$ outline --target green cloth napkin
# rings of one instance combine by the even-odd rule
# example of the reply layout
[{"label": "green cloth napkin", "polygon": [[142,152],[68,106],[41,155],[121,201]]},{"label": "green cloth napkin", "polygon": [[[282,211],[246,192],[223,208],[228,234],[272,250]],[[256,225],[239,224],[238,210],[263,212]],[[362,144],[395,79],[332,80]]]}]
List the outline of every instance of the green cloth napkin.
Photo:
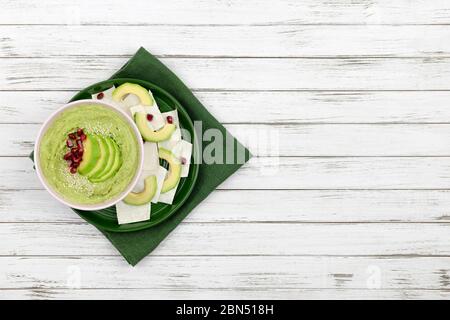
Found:
[{"label": "green cloth napkin", "polygon": [[[135,265],[148,254],[152,252],[169,233],[176,228],[179,223],[220,184],[242,166],[242,161],[237,161],[236,156],[233,164],[200,164],[197,181],[191,194],[182,207],[178,209],[176,213],[159,225],[140,231],[125,233],[118,233],[100,230],[111,242],[131,265]],[[220,130],[223,135],[224,150],[232,147],[236,150],[240,148],[245,150],[245,163],[251,158],[250,152],[241,145],[237,140],[233,138],[234,146],[226,142],[225,135],[230,135],[227,131],[206,109],[181,80],[160,61],[146,50],[141,47],[131,59],[110,78],[132,78],[144,80],[154,83],[167,91],[178,100],[187,111],[192,121],[202,121],[202,131],[212,128]],[[200,145],[206,145],[211,142],[203,143],[200,135],[199,138]]]}]

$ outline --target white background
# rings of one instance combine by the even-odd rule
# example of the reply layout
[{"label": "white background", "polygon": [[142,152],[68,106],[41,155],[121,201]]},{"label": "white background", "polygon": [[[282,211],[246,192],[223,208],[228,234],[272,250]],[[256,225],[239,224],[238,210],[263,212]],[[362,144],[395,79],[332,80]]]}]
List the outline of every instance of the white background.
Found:
[{"label": "white background", "polygon": [[[0,298],[121,298],[449,298],[450,281],[450,1],[328,0],[231,1],[207,0],[149,1],[145,0],[121,1],[0,0]],[[54,200],[41,188],[28,158],[39,126],[53,110],[64,103],[78,90],[108,77],[141,46],[147,47],[183,79],[205,105],[232,132],[245,141],[247,129],[279,132],[279,159],[260,149],[250,162],[212,193],[157,249],[134,268],[129,266],[101,233]],[[276,174],[260,175],[275,168]]]}]

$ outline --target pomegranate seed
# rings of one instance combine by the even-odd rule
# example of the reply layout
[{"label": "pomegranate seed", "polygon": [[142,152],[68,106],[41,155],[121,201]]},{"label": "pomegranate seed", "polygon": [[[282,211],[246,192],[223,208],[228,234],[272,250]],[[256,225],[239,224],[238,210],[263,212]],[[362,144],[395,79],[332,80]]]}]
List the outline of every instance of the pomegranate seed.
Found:
[{"label": "pomegranate seed", "polygon": [[151,114],[147,114],[147,119],[148,121],[152,121],[153,117],[153,115]]},{"label": "pomegranate seed", "polygon": [[82,154],[84,151],[84,149],[83,144],[81,140],[77,140],[78,152],[78,154]]},{"label": "pomegranate seed", "polygon": [[73,133],[71,133],[68,135],[69,139],[75,140],[76,139],[76,135]]},{"label": "pomegranate seed", "polygon": [[173,122],[173,117],[171,116],[167,116],[167,122],[170,124],[174,123]]},{"label": "pomegranate seed", "polygon": [[80,137],[81,141],[87,140],[85,139],[87,138],[85,134],[84,133],[80,135]]},{"label": "pomegranate seed", "polygon": [[71,167],[75,168],[79,168],[78,167],[80,164],[80,162],[73,162],[71,166]]},{"label": "pomegranate seed", "polygon": [[182,165],[186,164],[186,159],[183,157],[181,157],[181,164],[184,164]]},{"label": "pomegranate seed", "polygon": [[67,160],[71,159],[72,155],[72,154],[73,153],[69,152],[65,154],[63,158],[65,159],[63,160]]},{"label": "pomegranate seed", "polygon": [[75,174],[77,172],[77,168],[73,167],[70,168],[70,173],[73,174]]},{"label": "pomegranate seed", "polygon": [[101,100],[102,98],[103,100],[104,94],[102,91],[101,94],[100,92],[97,96],[97,99]]},{"label": "pomegranate seed", "polygon": [[72,148],[74,145],[73,141],[69,139],[66,143],[68,148]]},{"label": "pomegranate seed", "polygon": [[83,129],[79,128],[78,130],[77,128],[77,134],[80,138],[81,136],[81,135],[85,134],[84,133]]},{"label": "pomegranate seed", "polygon": [[78,148],[77,147],[73,147],[72,149],[71,147],[71,152],[72,154],[76,154],[78,152]]}]

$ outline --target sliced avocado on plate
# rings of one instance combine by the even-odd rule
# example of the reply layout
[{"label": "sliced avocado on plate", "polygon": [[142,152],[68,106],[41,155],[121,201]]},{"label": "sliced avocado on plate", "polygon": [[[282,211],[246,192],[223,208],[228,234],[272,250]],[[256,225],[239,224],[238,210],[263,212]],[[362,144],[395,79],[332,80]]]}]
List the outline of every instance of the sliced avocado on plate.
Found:
[{"label": "sliced avocado on plate", "polygon": [[165,193],[171,190],[177,186],[180,180],[181,176],[181,164],[179,160],[173,155],[173,153],[166,149],[160,147],[159,152],[159,157],[164,160],[166,160],[169,165],[169,169],[165,180],[164,181],[161,191],[161,193]]},{"label": "sliced avocado on plate", "polygon": [[138,128],[145,141],[152,142],[159,142],[163,141],[168,140],[176,129],[175,124],[166,123],[160,130],[154,131],[147,125],[147,114],[144,112],[136,112],[134,118],[135,116],[135,121]]},{"label": "sliced avocado on plate", "polygon": [[129,83],[124,83],[115,89],[112,93],[112,97],[115,101],[120,102],[129,94],[133,94],[137,96],[139,98],[140,102],[142,105],[151,106],[154,104],[154,100],[150,94],[149,94],[148,90],[137,84]]},{"label": "sliced avocado on plate", "polygon": [[157,188],[157,180],[155,175],[153,175],[146,178],[145,177],[144,184],[144,189],[141,193],[136,193],[132,192],[125,197],[123,201],[128,204],[137,206],[146,204],[150,202],[153,198],[156,192]]}]

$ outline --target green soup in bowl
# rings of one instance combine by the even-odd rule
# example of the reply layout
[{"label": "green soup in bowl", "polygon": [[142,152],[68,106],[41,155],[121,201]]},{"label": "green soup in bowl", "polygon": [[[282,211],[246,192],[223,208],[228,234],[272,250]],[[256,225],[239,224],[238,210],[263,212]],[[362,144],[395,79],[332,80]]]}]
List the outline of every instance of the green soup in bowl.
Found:
[{"label": "green soup in bowl", "polygon": [[57,111],[49,118],[40,131],[35,148],[36,170],[41,181],[49,192],[60,201],[74,208],[85,210],[97,210],[111,206],[124,198],[132,189],[137,182],[143,163],[143,144],[141,136],[132,119],[128,117],[125,113],[106,103],[93,100],[80,100],[68,104]]}]

